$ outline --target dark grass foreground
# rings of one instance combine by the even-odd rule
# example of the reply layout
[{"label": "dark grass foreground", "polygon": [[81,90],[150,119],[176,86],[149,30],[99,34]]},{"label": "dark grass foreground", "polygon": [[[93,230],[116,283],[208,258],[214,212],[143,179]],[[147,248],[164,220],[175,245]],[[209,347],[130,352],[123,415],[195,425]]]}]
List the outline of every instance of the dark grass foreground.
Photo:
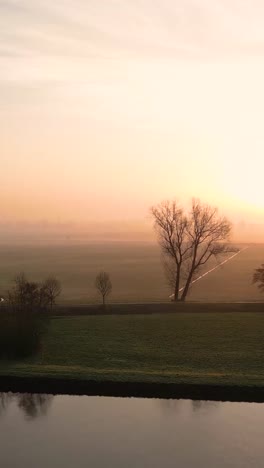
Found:
[{"label": "dark grass foreground", "polygon": [[50,330],[44,339],[42,350],[37,357],[18,362],[0,362],[0,390],[61,393],[92,394],[163,397],[257,401],[264,401],[264,314],[253,312],[238,312],[222,313],[210,311],[205,312],[141,315],[117,315],[58,317],[51,320]]}]

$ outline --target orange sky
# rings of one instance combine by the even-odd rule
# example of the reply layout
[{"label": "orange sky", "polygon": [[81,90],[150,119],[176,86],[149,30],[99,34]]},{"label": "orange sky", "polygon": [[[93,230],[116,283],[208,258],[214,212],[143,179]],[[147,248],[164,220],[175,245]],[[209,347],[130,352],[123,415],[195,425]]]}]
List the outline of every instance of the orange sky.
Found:
[{"label": "orange sky", "polygon": [[147,218],[149,205],[170,197],[176,197],[183,201],[195,196],[216,205],[235,221],[264,223],[264,134],[263,130],[264,114],[264,5],[263,1],[207,0],[140,0],[5,0],[0,2],[0,134],[1,162],[0,211],[2,220],[39,220],[88,222],[100,220],[138,220]]}]

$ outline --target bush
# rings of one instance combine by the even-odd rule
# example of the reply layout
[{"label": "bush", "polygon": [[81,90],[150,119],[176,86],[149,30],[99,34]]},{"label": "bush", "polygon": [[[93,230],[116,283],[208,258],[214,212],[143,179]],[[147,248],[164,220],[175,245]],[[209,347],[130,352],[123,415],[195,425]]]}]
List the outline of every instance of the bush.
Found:
[{"label": "bush", "polygon": [[38,310],[34,310],[32,314],[28,309],[22,309],[8,306],[1,310],[0,323],[0,357],[9,359],[14,358],[21,358],[29,356],[36,353],[40,350],[42,336],[48,328],[49,318],[49,314],[44,314]]},{"label": "bush", "polygon": [[0,357],[9,359],[16,358],[23,358],[35,354],[40,350],[41,344],[41,338],[43,334],[47,330],[49,322],[49,300],[43,291],[43,286],[33,282],[29,282],[22,273],[15,280],[15,285],[13,289],[7,293],[7,300],[5,306],[1,306],[0,315]]}]

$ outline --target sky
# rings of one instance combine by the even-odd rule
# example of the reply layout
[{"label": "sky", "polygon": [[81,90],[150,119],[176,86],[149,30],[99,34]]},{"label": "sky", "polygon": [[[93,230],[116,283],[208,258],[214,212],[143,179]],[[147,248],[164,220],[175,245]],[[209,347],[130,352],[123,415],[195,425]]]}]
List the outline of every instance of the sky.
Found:
[{"label": "sky", "polygon": [[0,196],[0,221],[98,222],[103,220],[117,222],[146,219],[150,206],[164,199],[176,198],[184,203],[194,197],[217,206],[235,222],[264,223],[264,131],[264,2],[259,0],[9,0],[0,0],[0,149],[1,173]]}]

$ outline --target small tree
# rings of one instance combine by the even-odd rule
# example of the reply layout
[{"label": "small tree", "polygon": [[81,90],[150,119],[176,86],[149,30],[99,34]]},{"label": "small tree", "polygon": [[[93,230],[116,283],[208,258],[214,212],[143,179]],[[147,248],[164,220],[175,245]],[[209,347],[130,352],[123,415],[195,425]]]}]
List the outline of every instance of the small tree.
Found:
[{"label": "small tree", "polygon": [[109,296],[112,291],[112,284],[110,279],[110,275],[106,272],[102,271],[96,276],[95,285],[96,288],[99,293],[102,297],[103,305],[105,305],[105,303],[107,296]]},{"label": "small tree", "polygon": [[258,284],[258,287],[261,292],[264,292],[264,264],[262,264],[260,268],[256,269],[253,275],[253,278],[252,283],[254,284]]},{"label": "small tree", "polygon": [[50,308],[51,309],[56,304],[56,300],[61,293],[62,289],[60,281],[55,277],[53,276],[49,276],[43,283],[41,287],[40,293],[47,301]]},{"label": "small tree", "polygon": [[40,309],[45,309],[48,304],[48,296],[43,294],[42,287],[39,283],[28,280],[24,273],[20,273],[14,280],[14,287],[7,292],[7,298],[8,304],[22,311],[26,311],[27,313],[36,311]]}]

